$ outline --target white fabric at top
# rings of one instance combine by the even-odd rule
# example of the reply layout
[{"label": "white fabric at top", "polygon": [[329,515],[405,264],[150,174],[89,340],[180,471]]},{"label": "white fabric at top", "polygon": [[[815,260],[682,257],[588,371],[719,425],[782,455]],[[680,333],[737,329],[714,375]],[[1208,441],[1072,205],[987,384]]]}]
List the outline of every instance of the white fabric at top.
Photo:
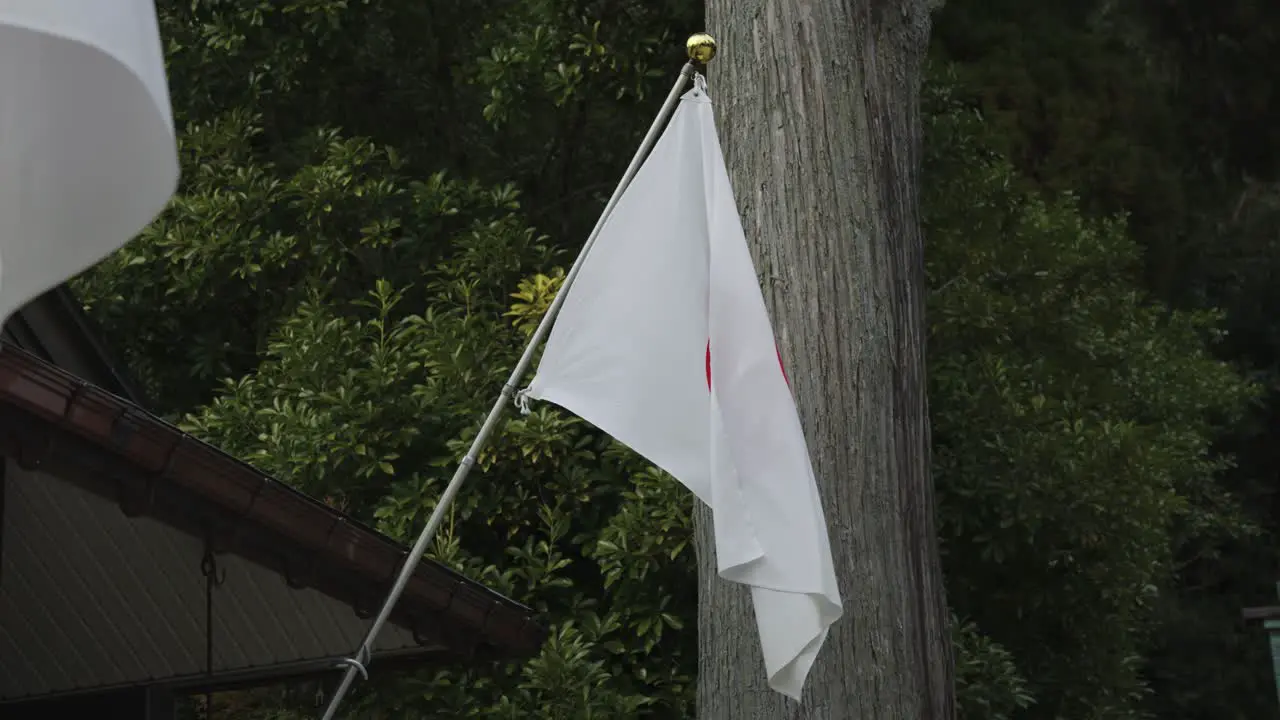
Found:
[{"label": "white fabric at top", "polygon": [[162,210],[176,188],[179,168],[154,0],[0,0],[0,322],[40,293],[92,266],[133,237]]},{"label": "white fabric at top", "polygon": [[[772,688],[797,699],[830,625],[842,615],[825,520],[798,415],[779,361],[770,323],[740,222],[716,133],[710,100],[701,86],[684,95],[666,130],[607,220],[566,297],[527,395],[560,405],[607,432],[679,480],[713,509],[719,575],[751,587],[769,682]],[[710,392],[708,388],[707,343],[710,347]]]}]

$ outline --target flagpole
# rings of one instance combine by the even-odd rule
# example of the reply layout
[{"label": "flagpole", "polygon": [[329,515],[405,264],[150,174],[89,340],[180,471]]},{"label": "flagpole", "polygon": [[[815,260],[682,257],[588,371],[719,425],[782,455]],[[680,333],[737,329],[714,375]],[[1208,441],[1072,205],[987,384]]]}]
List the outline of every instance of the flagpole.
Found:
[{"label": "flagpole", "polygon": [[612,211],[638,171],[674,109],[686,85],[698,65],[704,65],[713,58],[717,47],[710,35],[700,33],[690,37],[686,44],[689,59],[682,68],[677,79],[576,259],[564,279],[559,290],[534,332],[471,445],[436,505],[428,521],[405,560],[396,580],[355,656],[344,660],[340,666],[347,669],[327,707],[322,720],[333,720],[341,702],[351,687],[357,675],[367,676],[366,665],[370,662],[373,644],[403,592],[412,574],[438,530],[482,449],[495,429],[554,320],[587,255]]}]

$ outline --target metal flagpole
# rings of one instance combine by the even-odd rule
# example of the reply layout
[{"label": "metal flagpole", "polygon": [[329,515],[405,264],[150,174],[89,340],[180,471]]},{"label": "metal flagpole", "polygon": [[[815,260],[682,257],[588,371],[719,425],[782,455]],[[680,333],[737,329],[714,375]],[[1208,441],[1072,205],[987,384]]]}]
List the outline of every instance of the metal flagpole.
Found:
[{"label": "metal flagpole", "polygon": [[373,645],[427,548],[474,464],[479,453],[498,424],[518,385],[531,363],[535,353],[548,331],[584,261],[610,214],[629,185],[675,107],[684,88],[698,64],[705,64],[715,55],[715,41],[707,34],[694,34],[686,43],[689,59],[681,69],[679,76],[580,252],[564,279],[560,288],[530,340],[470,447],[443,493],[429,519],[404,562],[397,578],[354,658],[346,658],[341,665],[347,669],[327,707],[322,720],[333,720],[342,700],[351,687],[357,675],[367,676],[366,665],[370,662]]}]

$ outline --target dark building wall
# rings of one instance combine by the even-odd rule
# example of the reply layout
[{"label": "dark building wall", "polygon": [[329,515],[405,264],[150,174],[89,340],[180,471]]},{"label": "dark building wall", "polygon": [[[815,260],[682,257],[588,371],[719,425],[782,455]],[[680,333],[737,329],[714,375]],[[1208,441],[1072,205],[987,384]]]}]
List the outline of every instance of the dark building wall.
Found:
[{"label": "dark building wall", "polygon": [[4,720],[51,720],[55,718],[92,718],[96,720],[171,720],[175,719],[173,695],[161,690],[137,688],[48,700],[41,700],[0,706],[0,717]]},{"label": "dark building wall", "polygon": [[[4,503],[0,537],[0,701],[156,683],[176,684],[206,681],[208,674],[208,626],[212,619],[213,682],[242,681],[298,672],[306,665],[330,674],[333,663],[359,645],[368,625],[350,606],[310,588],[290,588],[282,574],[229,553],[217,557],[221,585],[212,589],[212,608],[208,608],[207,583],[202,571],[203,541],[150,518],[126,516],[115,502],[51,474],[22,468],[12,460],[0,458],[5,467],[3,481]],[[379,652],[426,652],[406,629],[392,624],[378,639]]]}]

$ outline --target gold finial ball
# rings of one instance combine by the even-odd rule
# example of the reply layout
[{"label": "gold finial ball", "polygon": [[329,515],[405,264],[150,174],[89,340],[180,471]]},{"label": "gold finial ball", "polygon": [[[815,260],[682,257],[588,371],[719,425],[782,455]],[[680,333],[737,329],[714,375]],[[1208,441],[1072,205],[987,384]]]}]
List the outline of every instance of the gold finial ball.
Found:
[{"label": "gold finial ball", "polygon": [[686,43],[687,56],[693,61],[704,65],[714,58],[717,50],[716,42],[711,35],[704,33],[698,33],[689,37]]}]

